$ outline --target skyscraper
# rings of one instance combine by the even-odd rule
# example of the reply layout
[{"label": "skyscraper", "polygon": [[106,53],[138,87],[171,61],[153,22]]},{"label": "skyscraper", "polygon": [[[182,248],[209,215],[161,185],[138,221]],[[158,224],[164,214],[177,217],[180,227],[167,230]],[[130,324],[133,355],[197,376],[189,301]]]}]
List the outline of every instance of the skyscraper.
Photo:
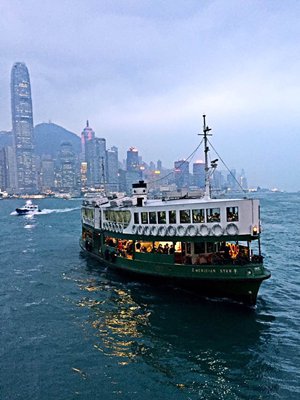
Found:
[{"label": "skyscraper", "polygon": [[83,130],[81,134],[81,162],[86,162],[87,168],[87,185],[90,187],[99,187],[105,183],[107,179],[107,170],[106,147],[106,139],[100,138],[95,137],[95,133],[89,125],[89,121],[87,121],[87,126]]},{"label": "skyscraper", "polygon": [[185,160],[179,160],[174,162],[175,179],[175,183],[178,189],[187,188],[189,187],[189,162]]},{"label": "skyscraper", "polygon": [[205,163],[201,160],[194,162],[193,165],[193,183],[196,187],[201,188],[205,188]]},{"label": "skyscraper", "polygon": [[13,140],[16,162],[16,191],[19,193],[34,193],[37,189],[37,184],[35,164],[34,145],[34,137],[33,122],[32,105],[30,79],[28,70],[25,64],[20,62],[18,62],[13,65],[11,73],[11,97],[12,119]]},{"label": "skyscraper", "polygon": [[131,146],[127,152],[126,166],[126,170],[129,172],[139,171],[139,158],[138,151],[136,148],[132,147]]},{"label": "skyscraper", "polygon": [[111,191],[117,191],[118,189],[118,151],[117,147],[111,147],[113,148],[107,150],[106,152],[107,158],[107,179],[108,183],[107,184],[107,188]]},{"label": "skyscraper", "polygon": [[61,190],[67,191],[68,192],[72,191],[75,187],[76,182],[75,167],[75,156],[71,142],[62,142],[60,146],[60,150],[58,159],[59,163],[60,186]]}]

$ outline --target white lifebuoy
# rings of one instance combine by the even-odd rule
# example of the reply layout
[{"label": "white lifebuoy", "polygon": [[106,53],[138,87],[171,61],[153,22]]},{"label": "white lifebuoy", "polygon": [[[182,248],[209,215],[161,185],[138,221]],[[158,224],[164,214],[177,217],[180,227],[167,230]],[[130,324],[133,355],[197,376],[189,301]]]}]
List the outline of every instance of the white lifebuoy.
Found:
[{"label": "white lifebuoy", "polygon": [[138,234],[141,235],[143,234],[144,228],[142,225],[139,225],[137,231]]},{"label": "white lifebuoy", "polygon": [[157,226],[152,226],[150,229],[150,235],[155,236],[157,235],[158,231],[158,230]]},{"label": "white lifebuoy", "polygon": [[226,229],[226,233],[229,235],[234,236],[232,235],[237,235],[239,232],[238,226],[236,224],[232,223],[231,223],[227,225]]},{"label": "white lifebuoy", "polygon": [[212,231],[211,229],[213,235],[216,236],[220,236],[222,235],[224,231],[221,225],[219,224],[215,224],[214,226],[213,224]]},{"label": "white lifebuoy", "polygon": [[179,225],[176,230],[178,236],[182,236],[181,237],[185,235],[186,231],[186,228],[184,226],[180,225]]},{"label": "white lifebuoy", "polygon": [[186,230],[186,234],[189,236],[196,236],[197,234],[197,227],[193,225],[189,225]]},{"label": "white lifebuoy", "polygon": [[150,233],[150,227],[149,226],[145,226],[144,231],[144,235],[147,235],[147,237]]},{"label": "white lifebuoy", "polygon": [[122,229],[121,224],[117,223],[116,226],[116,232],[119,233],[120,233]]},{"label": "white lifebuoy", "polygon": [[137,225],[133,225],[132,228],[132,233],[135,234],[137,233],[138,226]]},{"label": "white lifebuoy", "polygon": [[166,232],[166,227],[164,226],[160,226],[158,229],[158,236],[165,236]]},{"label": "white lifebuoy", "polygon": [[199,227],[199,232],[201,236],[206,236],[208,235],[210,230],[207,225],[203,224]]},{"label": "white lifebuoy", "polygon": [[176,233],[176,228],[174,226],[170,226],[168,227],[166,232],[168,236],[174,236]]}]

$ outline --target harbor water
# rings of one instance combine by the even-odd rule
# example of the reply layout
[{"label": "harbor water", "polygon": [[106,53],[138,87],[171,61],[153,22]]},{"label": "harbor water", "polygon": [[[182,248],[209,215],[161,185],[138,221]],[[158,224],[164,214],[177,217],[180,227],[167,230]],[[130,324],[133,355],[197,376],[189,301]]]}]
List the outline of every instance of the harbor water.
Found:
[{"label": "harbor water", "polygon": [[146,283],[130,281],[82,254],[78,243],[81,231],[79,200],[45,199],[35,201],[43,211],[35,216],[17,216],[12,213],[24,200],[0,200],[0,249],[1,253],[0,284],[0,400],[15,400],[122,399],[126,400],[149,399],[254,399],[291,400],[300,398],[300,221],[300,194],[267,193],[260,196],[263,229],[262,246],[266,267],[272,271],[272,278],[262,283],[256,308],[247,308],[231,301],[202,299],[170,287],[154,287]]}]

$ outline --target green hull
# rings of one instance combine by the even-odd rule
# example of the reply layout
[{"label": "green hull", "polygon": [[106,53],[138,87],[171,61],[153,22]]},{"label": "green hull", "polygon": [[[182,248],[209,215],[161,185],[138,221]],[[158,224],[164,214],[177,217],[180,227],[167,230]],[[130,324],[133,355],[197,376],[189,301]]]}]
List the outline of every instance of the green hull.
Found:
[{"label": "green hull", "polygon": [[271,275],[269,271],[263,267],[262,263],[248,263],[245,265],[236,265],[232,264],[224,265],[202,265],[178,264],[175,262],[174,255],[145,253],[135,253],[133,258],[125,258],[121,256],[117,256],[114,248],[102,247],[99,252],[96,248],[91,247],[87,247],[81,239],[80,244],[82,249],[105,264],[114,269],[131,276],[135,279],[140,279],[157,282],[163,282],[167,284],[173,284],[177,286],[191,291],[201,296],[215,297],[232,299],[248,305],[255,305],[259,288],[263,280],[268,279]]}]

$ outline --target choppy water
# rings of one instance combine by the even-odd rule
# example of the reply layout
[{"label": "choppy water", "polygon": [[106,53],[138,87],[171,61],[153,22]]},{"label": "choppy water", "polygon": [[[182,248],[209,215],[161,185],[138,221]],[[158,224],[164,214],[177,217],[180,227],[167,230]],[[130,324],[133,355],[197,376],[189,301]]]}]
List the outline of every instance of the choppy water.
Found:
[{"label": "choppy water", "polygon": [[266,194],[261,200],[264,231],[263,244],[266,265],[272,272],[272,278],[262,284],[256,309],[246,309],[236,304],[217,301],[201,300],[174,290],[161,287],[155,289],[147,284],[129,282],[80,254],[78,239],[80,235],[80,202],[52,199],[36,201],[44,212],[31,217],[10,215],[15,208],[23,204],[22,200],[0,200],[0,249],[1,253],[0,284],[0,400],[83,399],[267,399],[300,399],[300,315],[299,311],[300,229],[300,194]]}]

